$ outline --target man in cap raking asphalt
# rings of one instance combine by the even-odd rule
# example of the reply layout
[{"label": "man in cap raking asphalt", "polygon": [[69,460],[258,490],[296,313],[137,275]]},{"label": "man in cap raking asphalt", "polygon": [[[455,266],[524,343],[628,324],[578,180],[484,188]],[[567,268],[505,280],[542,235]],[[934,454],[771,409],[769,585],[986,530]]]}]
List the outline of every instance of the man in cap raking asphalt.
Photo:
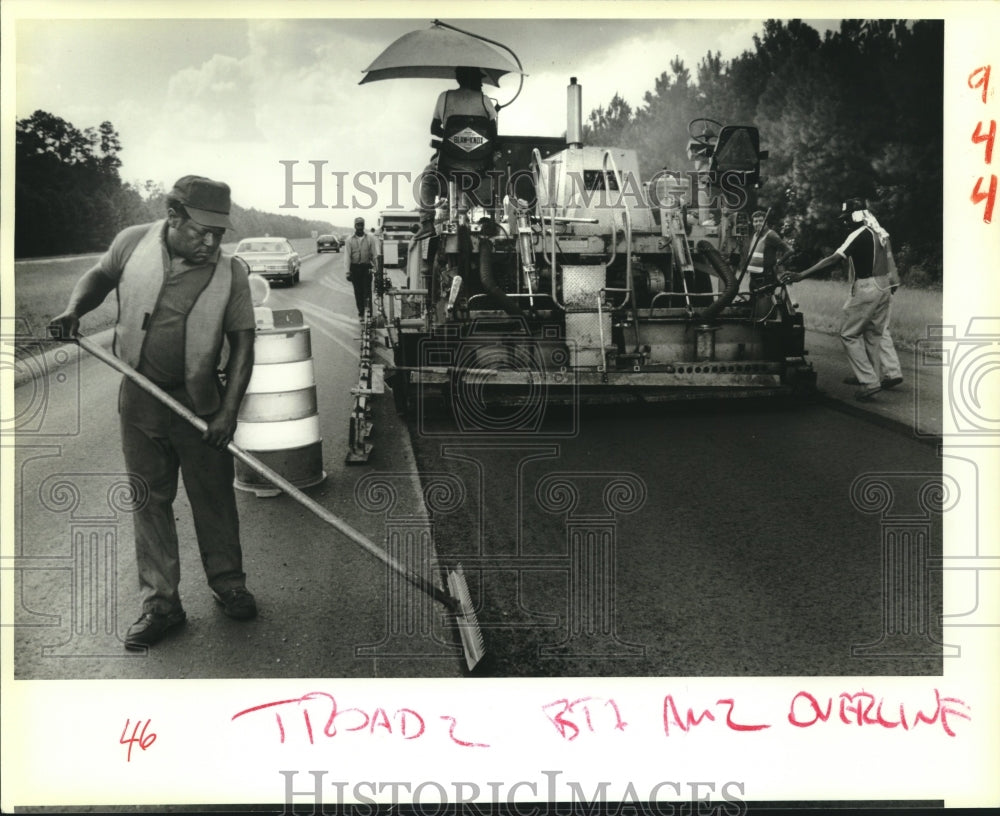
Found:
[{"label": "man in cap raking asphalt", "polygon": [[[211,592],[227,616],[244,621],[257,614],[255,597],[246,589],[234,487],[234,462],[226,448],[236,429],[238,411],[252,372],[255,322],[245,263],[221,251],[221,239],[230,222],[230,188],[221,182],[190,174],[178,180],[166,198],[166,219],[120,231],[97,263],[78,280],[65,311],[49,323],[52,335],[69,338],[77,334],[81,317],[100,305],[113,289],[120,300],[113,349],[117,356],[207,422],[204,435],[126,377],[118,393],[122,448],[126,465],[137,495],[134,517],[136,559],[142,604],[141,615],[126,633],[125,648],[140,649],[156,644],[167,632],[186,623],[186,617],[179,594],[180,571],[179,548],[173,508],[180,468],[190,503],[201,558]],[[226,340],[229,352],[223,385],[218,375]]]}]

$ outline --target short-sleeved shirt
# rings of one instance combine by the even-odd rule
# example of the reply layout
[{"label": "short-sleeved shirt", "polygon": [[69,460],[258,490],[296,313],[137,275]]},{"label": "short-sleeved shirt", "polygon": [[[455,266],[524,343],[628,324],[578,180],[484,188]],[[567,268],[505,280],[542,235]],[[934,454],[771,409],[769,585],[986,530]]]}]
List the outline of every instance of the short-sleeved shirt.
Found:
[{"label": "short-sleeved shirt", "polygon": [[374,235],[366,232],[360,236],[353,232],[346,241],[345,252],[345,258],[348,265],[365,265],[373,262],[379,253],[377,241]]},{"label": "short-sleeved shirt", "polygon": [[[165,221],[160,237],[165,280],[159,299],[146,328],[146,336],[138,370],[158,384],[170,387],[183,385],[185,380],[184,359],[185,326],[188,314],[213,273],[219,258],[220,248],[204,264],[195,264],[169,254],[165,239],[167,226]],[[116,283],[120,280],[126,263],[141,239],[146,235],[150,224],[127,228],[119,233],[97,264],[101,272]],[[223,321],[223,332],[254,330],[256,325],[247,277],[232,274],[232,285]]]},{"label": "short-sleeved shirt", "polygon": [[852,232],[835,252],[841,256],[850,259],[857,279],[871,278],[876,267],[876,241],[873,231],[862,225]]},{"label": "short-sleeved shirt", "polygon": [[433,119],[439,120],[444,124],[448,116],[454,115],[475,116],[486,116],[494,122],[497,118],[497,112],[491,100],[480,91],[464,88],[460,88],[442,92],[438,97],[434,111]]}]

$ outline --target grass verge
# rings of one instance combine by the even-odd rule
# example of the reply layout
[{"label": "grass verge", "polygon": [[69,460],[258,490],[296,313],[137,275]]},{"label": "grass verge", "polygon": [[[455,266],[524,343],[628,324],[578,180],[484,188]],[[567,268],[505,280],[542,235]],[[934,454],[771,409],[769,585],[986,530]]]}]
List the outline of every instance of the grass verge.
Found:
[{"label": "grass verge", "polygon": [[[49,321],[65,308],[76,282],[100,258],[99,254],[15,261],[15,317],[18,321],[17,334],[34,338],[45,338]],[[82,318],[80,334],[91,335],[113,326],[117,316],[117,298],[112,292],[99,307]],[[315,251],[315,241],[311,239],[293,239],[292,244],[302,257]],[[38,347],[34,344],[21,346],[15,342],[15,354],[35,353]],[[226,243],[225,250],[233,251],[235,243]]]},{"label": "grass verge", "polygon": [[[942,324],[942,292],[937,290],[911,289],[902,286],[892,297],[890,324],[894,345],[905,348],[914,348],[919,340],[927,338],[927,327]],[[842,309],[849,293],[846,282],[804,280],[789,287],[792,298],[804,315],[806,329],[832,334],[839,333],[842,317]]]},{"label": "grass verge", "polygon": [[[32,337],[44,337],[49,320],[63,309],[77,280],[97,259],[97,255],[15,262],[15,316],[23,321],[22,326]],[[927,337],[927,326],[940,325],[942,321],[942,292],[933,290],[911,289],[902,286],[893,297],[891,324],[894,341],[900,347],[913,348],[919,340]],[[843,305],[849,293],[845,282],[806,280],[793,285],[790,290],[793,298],[805,316],[806,328],[834,335],[839,331]],[[81,322],[81,334],[92,334],[113,326],[117,312],[116,299],[112,293],[100,307],[84,317]],[[315,247],[308,239],[293,242],[300,253],[304,255]]]},{"label": "grass verge", "polygon": [[[24,334],[32,338],[45,338],[49,321],[64,309],[74,286],[81,275],[95,263],[99,255],[88,255],[15,262],[15,316],[18,320],[18,334]],[[117,314],[117,299],[112,293],[98,308],[83,317],[81,321],[81,334],[88,335],[96,333],[113,325]],[[21,348],[15,343],[15,354],[21,354]]]}]

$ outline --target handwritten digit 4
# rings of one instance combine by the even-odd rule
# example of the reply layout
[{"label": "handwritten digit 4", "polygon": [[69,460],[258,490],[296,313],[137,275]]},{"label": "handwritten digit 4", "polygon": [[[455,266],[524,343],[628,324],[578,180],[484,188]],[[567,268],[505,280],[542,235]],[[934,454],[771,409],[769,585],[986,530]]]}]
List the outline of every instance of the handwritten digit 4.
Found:
[{"label": "handwritten digit 4", "polygon": [[979,121],[972,136],[973,143],[980,143],[985,142],[984,156],[986,164],[990,164],[992,159],[992,155],[996,132],[996,121],[991,119],[988,131],[983,132],[983,121]]},{"label": "handwritten digit 4", "polygon": [[981,188],[984,181],[984,177],[979,178],[976,183],[971,196],[971,200],[974,205],[984,201],[986,202],[983,219],[984,223],[991,223],[997,191],[997,175],[990,175],[989,187],[987,192],[982,192]]},{"label": "handwritten digit 4", "polygon": [[126,737],[131,719],[127,719],[120,738],[120,744],[128,746],[127,761],[130,762],[134,745],[138,744],[139,748],[143,751],[147,750],[155,742],[157,735],[151,731],[148,735],[147,730],[152,722],[149,718],[145,722],[137,721],[133,727],[131,736],[127,740]]}]

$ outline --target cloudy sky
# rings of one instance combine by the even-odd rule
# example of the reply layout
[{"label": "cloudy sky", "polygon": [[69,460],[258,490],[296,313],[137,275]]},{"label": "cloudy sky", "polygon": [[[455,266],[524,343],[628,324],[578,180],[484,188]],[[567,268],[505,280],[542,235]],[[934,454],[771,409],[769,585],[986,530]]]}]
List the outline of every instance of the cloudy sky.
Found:
[{"label": "cloudy sky", "polygon": [[[566,85],[572,75],[583,85],[585,114],[620,92],[634,107],[676,54],[692,69],[710,49],[730,58],[753,46],[752,36],[763,28],[761,18],[704,20],[601,19],[464,19],[418,3],[401,8],[412,16],[371,19],[372,9],[390,15],[389,8],[366,4],[367,19],[331,19],[330,14],[356,12],[361,6],[332,3],[270,6],[216,5],[221,14],[294,10],[306,19],[194,19],[206,6],[178,0],[169,6],[172,19],[97,19],[96,15],[150,7],[90,4],[95,16],[72,19],[19,19],[16,24],[16,117],[22,118],[41,108],[83,129],[110,120],[121,135],[122,178],[135,184],[151,179],[168,187],[178,176],[192,172],[227,180],[240,205],[346,223],[359,210],[380,208],[394,196],[389,180],[379,186],[378,205],[352,183],[364,171],[417,174],[430,156],[428,127],[437,93],[455,85],[445,80],[399,80],[359,85],[364,70],[386,46],[408,31],[428,27],[435,17],[507,44],[517,53],[528,75],[519,98],[501,113],[501,132],[557,136],[565,132]],[[309,208],[316,200],[310,187],[287,188],[286,161],[291,163],[295,182],[314,179],[314,162],[324,161],[323,210]],[[511,99],[517,87],[516,79],[505,76],[499,89],[486,89],[503,104]],[[397,203],[412,207],[411,185],[399,176]],[[627,5],[579,5],[588,12],[620,13]],[[346,173],[346,189],[338,190],[335,173]],[[63,8],[80,9],[86,6],[70,2]],[[290,200],[298,209],[283,209]]]}]

